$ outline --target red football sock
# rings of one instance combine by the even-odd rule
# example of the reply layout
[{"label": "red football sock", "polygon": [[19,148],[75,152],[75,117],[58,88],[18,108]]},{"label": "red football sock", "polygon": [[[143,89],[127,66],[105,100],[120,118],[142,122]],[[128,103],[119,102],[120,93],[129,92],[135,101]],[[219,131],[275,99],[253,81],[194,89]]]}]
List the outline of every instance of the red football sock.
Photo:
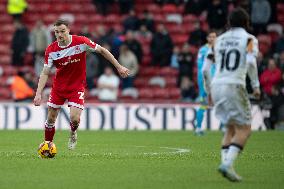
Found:
[{"label": "red football sock", "polygon": [[54,124],[48,124],[46,121],[45,126],[45,141],[53,141],[53,139],[55,132],[55,128]]}]

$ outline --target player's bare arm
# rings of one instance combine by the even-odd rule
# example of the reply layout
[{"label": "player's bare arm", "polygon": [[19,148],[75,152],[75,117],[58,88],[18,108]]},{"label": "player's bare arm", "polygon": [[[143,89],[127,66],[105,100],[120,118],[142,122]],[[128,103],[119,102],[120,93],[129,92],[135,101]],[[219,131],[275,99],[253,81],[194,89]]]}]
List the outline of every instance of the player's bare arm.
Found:
[{"label": "player's bare arm", "polygon": [[121,77],[125,78],[125,77],[129,76],[130,72],[128,69],[118,63],[118,62],[110,52],[105,48],[98,45],[96,48],[95,52],[99,53],[114,65]]},{"label": "player's bare arm", "polygon": [[34,104],[35,106],[39,106],[41,104],[42,92],[45,86],[48,79],[49,74],[50,72],[50,68],[46,67],[44,67],[41,73],[39,80],[37,89],[36,94],[34,100]]}]

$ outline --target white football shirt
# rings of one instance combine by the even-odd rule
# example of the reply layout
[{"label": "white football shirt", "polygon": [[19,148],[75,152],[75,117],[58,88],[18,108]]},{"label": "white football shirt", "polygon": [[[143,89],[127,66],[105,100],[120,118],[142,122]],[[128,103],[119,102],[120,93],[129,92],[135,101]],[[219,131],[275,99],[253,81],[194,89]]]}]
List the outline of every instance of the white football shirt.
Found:
[{"label": "white football shirt", "polygon": [[251,54],[252,54],[256,57],[258,53],[258,42],[256,38],[252,35],[247,32],[242,28],[233,28],[218,37],[214,46],[214,53],[216,66],[216,70],[215,75],[212,81],[212,84],[240,84],[244,86],[246,85],[246,75],[248,71],[250,61],[247,61],[247,57],[248,51],[247,52],[248,41],[252,39],[253,45],[252,50]]}]

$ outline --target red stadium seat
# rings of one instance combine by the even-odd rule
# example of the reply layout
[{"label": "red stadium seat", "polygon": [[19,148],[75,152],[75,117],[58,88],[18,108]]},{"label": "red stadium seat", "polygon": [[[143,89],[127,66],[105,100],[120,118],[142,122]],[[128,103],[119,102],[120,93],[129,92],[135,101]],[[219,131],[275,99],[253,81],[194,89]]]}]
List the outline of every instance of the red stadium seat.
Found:
[{"label": "red stadium seat", "polygon": [[147,87],[148,83],[149,77],[137,77],[134,81],[134,85],[136,88],[140,88]]},{"label": "red stadium seat", "polygon": [[15,29],[15,28],[13,24],[8,24],[10,23],[6,24],[3,24],[0,29],[0,31],[2,34],[5,33],[14,33]]},{"label": "red stadium seat", "polygon": [[0,14],[0,22],[1,24],[6,23],[12,23],[12,17],[10,15],[6,14]]},{"label": "red stadium seat", "polygon": [[172,35],[172,39],[174,44],[178,46],[180,46],[184,44],[186,41],[187,43],[188,38],[188,34],[174,34],[176,35]]},{"label": "red stadium seat", "polygon": [[260,34],[262,35],[258,35],[257,38],[259,42],[259,48],[262,53],[265,54],[269,53],[269,50],[270,52],[272,42],[270,36],[268,35]]},{"label": "red stadium seat", "polygon": [[200,20],[199,19],[199,18],[194,15],[190,14],[185,16],[184,15],[183,22],[186,23],[193,23]]},{"label": "red stadium seat", "polygon": [[143,55],[142,62],[141,61],[142,65],[150,65],[151,63],[151,59],[152,61],[151,56],[149,56],[145,55],[144,57]]},{"label": "red stadium seat", "polygon": [[10,65],[5,66],[1,67],[3,68],[3,75],[5,76],[9,76],[16,75],[18,71],[18,69],[17,68]]},{"label": "red stadium seat", "polygon": [[273,43],[277,42],[280,37],[279,33],[275,31],[272,31],[268,32],[269,37],[270,36],[272,43]]},{"label": "red stadium seat", "polygon": [[153,99],[154,96],[153,93],[152,89],[146,88],[143,88],[139,89],[139,99],[142,100],[149,100]]},{"label": "red stadium seat", "polygon": [[0,44],[0,53],[2,57],[3,53],[5,55],[10,55],[11,51],[10,47],[9,46]]},{"label": "red stadium seat", "polygon": [[45,14],[42,18],[44,23],[45,23],[49,24],[54,22],[54,21],[58,19],[58,15],[56,14]]},{"label": "red stadium seat", "polygon": [[178,13],[178,9],[176,5],[170,4],[165,4],[162,8],[162,12],[165,14],[169,14]]},{"label": "red stadium seat", "polygon": [[93,15],[88,18],[92,25],[102,23],[104,18],[103,17],[102,15],[96,14],[94,15]]},{"label": "red stadium seat", "polygon": [[153,89],[152,91],[155,99],[169,99],[170,97],[168,89],[162,88],[155,88],[157,89]]},{"label": "red stadium seat", "polygon": [[2,4],[0,4],[0,12],[5,12],[6,11],[6,7],[4,3]]},{"label": "red stadium seat", "polygon": [[10,89],[9,91],[9,87],[5,87],[7,88],[0,88],[0,98],[1,100],[5,100],[6,98],[6,100],[11,99],[12,95]]},{"label": "red stadium seat", "polygon": [[141,67],[139,71],[139,74],[140,76],[149,77],[157,75],[159,75],[160,69],[159,67]]},{"label": "red stadium seat", "polygon": [[0,81],[0,88],[7,87],[8,86],[7,81],[9,77],[10,76],[1,76],[0,79],[1,83]]},{"label": "red stadium seat", "polygon": [[284,12],[284,3],[278,3],[277,6],[277,13],[279,13],[282,12],[280,13]]},{"label": "red stadium seat", "polygon": [[9,55],[1,55],[0,58],[0,64],[3,65],[9,65],[11,62],[11,56]]},{"label": "red stadium seat", "polygon": [[142,47],[143,51],[143,55],[150,55],[151,53],[150,47],[146,45],[143,45]]},{"label": "red stadium seat", "polygon": [[193,31],[194,31],[194,23],[187,22],[189,23],[186,23],[185,21],[182,25],[182,27],[184,31],[184,32],[189,33]]},{"label": "red stadium seat", "polygon": [[160,14],[155,14],[154,18],[153,18],[156,23],[160,23],[165,21],[165,19],[164,15]]},{"label": "red stadium seat", "polygon": [[168,89],[170,98],[174,100],[179,100],[181,97],[181,92],[179,88],[170,88]]},{"label": "red stadium seat", "polygon": [[161,68],[159,73],[161,76],[170,77],[174,77],[176,78],[178,74],[178,70],[174,68],[170,67],[164,67],[162,68]]},{"label": "red stadium seat", "polygon": [[177,77],[171,76],[167,77],[165,77],[166,85],[167,87],[172,88],[177,86]]},{"label": "red stadium seat", "polygon": [[156,15],[156,14],[161,12],[161,10],[160,6],[159,6],[156,4],[151,4],[147,6],[147,10],[155,15]]}]

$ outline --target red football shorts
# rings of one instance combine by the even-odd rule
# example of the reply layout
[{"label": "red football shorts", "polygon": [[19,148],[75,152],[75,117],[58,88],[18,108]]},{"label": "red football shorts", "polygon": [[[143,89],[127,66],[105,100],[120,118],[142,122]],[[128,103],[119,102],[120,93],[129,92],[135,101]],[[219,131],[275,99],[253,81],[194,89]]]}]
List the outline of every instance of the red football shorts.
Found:
[{"label": "red football shorts", "polygon": [[63,104],[64,106],[65,101],[67,101],[69,107],[71,106],[76,107],[82,109],[84,109],[84,91],[77,91],[66,93],[59,92],[52,88],[47,105],[53,108],[60,108]]}]

